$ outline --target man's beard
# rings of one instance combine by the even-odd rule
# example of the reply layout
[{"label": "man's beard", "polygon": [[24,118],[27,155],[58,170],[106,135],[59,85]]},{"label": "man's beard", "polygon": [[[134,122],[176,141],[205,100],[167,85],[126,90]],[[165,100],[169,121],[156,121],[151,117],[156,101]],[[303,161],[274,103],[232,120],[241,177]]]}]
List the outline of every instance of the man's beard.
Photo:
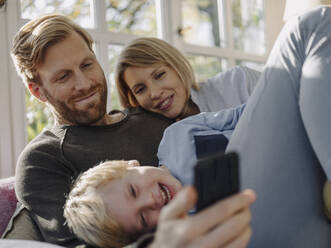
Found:
[{"label": "man's beard", "polygon": [[92,92],[99,91],[94,94],[100,94],[100,102],[96,103],[91,103],[87,105],[86,109],[82,110],[72,109],[63,101],[55,100],[46,90],[44,92],[49,104],[51,105],[52,111],[55,116],[56,120],[61,124],[82,125],[91,125],[97,122],[103,118],[106,113],[107,89],[107,85],[104,77],[102,84],[98,84],[92,87],[86,92],[80,93],[80,96],[75,96],[75,98],[82,96],[86,96]]}]

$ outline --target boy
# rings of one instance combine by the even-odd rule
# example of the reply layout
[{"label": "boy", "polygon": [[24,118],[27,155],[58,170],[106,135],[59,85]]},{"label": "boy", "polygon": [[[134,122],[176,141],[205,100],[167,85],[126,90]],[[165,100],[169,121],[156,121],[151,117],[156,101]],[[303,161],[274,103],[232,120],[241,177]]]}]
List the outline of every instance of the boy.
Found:
[{"label": "boy", "polygon": [[[139,166],[138,161],[108,161],[92,168],[82,174],[77,180],[72,190],[69,195],[65,205],[64,214],[67,220],[69,226],[77,236],[89,243],[101,247],[121,247],[135,240],[140,234],[152,231],[156,226],[160,214],[160,210],[172,200],[182,187],[182,184],[174,177],[169,172],[165,167]],[[250,236],[250,214],[249,205],[254,202],[255,198],[254,193],[250,191],[243,192],[249,200],[243,204],[241,209],[230,209],[239,213],[243,220],[243,233],[247,234],[246,244]],[[229,213],[224,212],[219,213],[227,218]]]},{"label": "boy", "polygon": [[[151,231],[156,227],[161,208],[170,202],[181,188],[183,184],[192,184],[193,168],[198,156],[198,152],[195,141],[198,136],[222,135],[229,138],[245,106],[240,107],[212,113],[203,113],[187,118],[168,127],[160,144],[158,154],[160,164],[167,164],[167,167],[161,166],[157,168],[149,166],[140,167],[138,161],[108,161],[90,169],[78,178],[67,200],[64,213],[69,225],[77,236],[89,243],[103,247],[119,247],[131,242],[143,233]],[[330,208],[326,204],[326,212]],[[180,146],[177,145],[180,139]]]},{"label": "boy", "polygon": [[[138,161],[108,161],[88,170],[79,177],[75,183],[66,203],[64,213],[69,225],[75,234],[89,243],[102,247],[119,247],[130,243],[142,233],[152,231],[156,226],[161,208],[171,201],[181,188],[183,184],[192,184],[193,168],[198,156],[193,139],[197,136],[222,135],[225,139],[229,138],[244,108],[244,104],[236,108],[216,112],[202,113],[182,120],[170,126],[165,132],[159,147],[158,155],[160,164],[168,165],[156,168],[149,166],[140,167]],[[223,148],[224,151],[227,141]]]}]

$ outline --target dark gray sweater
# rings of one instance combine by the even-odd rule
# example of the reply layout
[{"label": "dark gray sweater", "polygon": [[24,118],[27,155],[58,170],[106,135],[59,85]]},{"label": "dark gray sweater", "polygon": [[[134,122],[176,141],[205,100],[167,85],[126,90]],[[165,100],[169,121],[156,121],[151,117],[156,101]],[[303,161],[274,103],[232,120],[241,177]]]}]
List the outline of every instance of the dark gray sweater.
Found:
[{"label": "dark gray sweater", "polygon": [[143,165],[159,165],[156,154],[158,146],[165,128],[173,122],[160,115],[149,113],[138,108],[127,111],[126,117],[120,122],[105,126],[57,126],[49,130],[44,131],[26,146],[18,161],[16,175],[16,193],[19,200],[25,207],[36,224],[44,241],[68,247],[76,247],[82,244],[69,230],[64,223],[63,210],[66,195],[69,191],[73,180],[82,172],[106,160],[126,160],[137,159]]}]

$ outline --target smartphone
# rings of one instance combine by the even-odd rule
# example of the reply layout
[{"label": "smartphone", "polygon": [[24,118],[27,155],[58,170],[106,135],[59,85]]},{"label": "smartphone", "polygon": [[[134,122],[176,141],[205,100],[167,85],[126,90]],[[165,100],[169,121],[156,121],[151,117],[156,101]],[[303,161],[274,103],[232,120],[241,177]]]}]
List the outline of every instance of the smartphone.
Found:
[{"label": "smartphone", "polygon": [[239,161],[237,153],[232,152],[230,153],[217,153],[204,158],[199,160],[198,161],[194,168],[194,185],[198,193],[198,201],[196,207],[197,212],[214,203],[219,200],[229,196],[238,192],[240,188],[239,179]]}]

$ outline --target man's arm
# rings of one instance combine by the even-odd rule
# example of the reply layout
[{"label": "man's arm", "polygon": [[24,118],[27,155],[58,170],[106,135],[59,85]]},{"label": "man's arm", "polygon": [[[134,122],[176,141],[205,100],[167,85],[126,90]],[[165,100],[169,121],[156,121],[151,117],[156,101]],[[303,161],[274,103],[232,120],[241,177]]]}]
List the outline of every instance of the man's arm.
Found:
[{"label": "man's arm", "polygon": [[[15,178],[16,182],[15,188],[18,199],[28,211],[36,226],[39,230],[43,240],[47,242],[70,247],[75,247],[83,244],[69,230],[65,222],[63,215],[63,207],[65,200],[65,195],[69,190],[72,181],[77,172],[72,164],[65,160],[59,147],[60,141],[53,134],[49,133],[47,135],[43,134],[42,139],[38,139],[29,144],[22,153],[18,161]],[[15,229],[13,232],[19,234]]]}]

